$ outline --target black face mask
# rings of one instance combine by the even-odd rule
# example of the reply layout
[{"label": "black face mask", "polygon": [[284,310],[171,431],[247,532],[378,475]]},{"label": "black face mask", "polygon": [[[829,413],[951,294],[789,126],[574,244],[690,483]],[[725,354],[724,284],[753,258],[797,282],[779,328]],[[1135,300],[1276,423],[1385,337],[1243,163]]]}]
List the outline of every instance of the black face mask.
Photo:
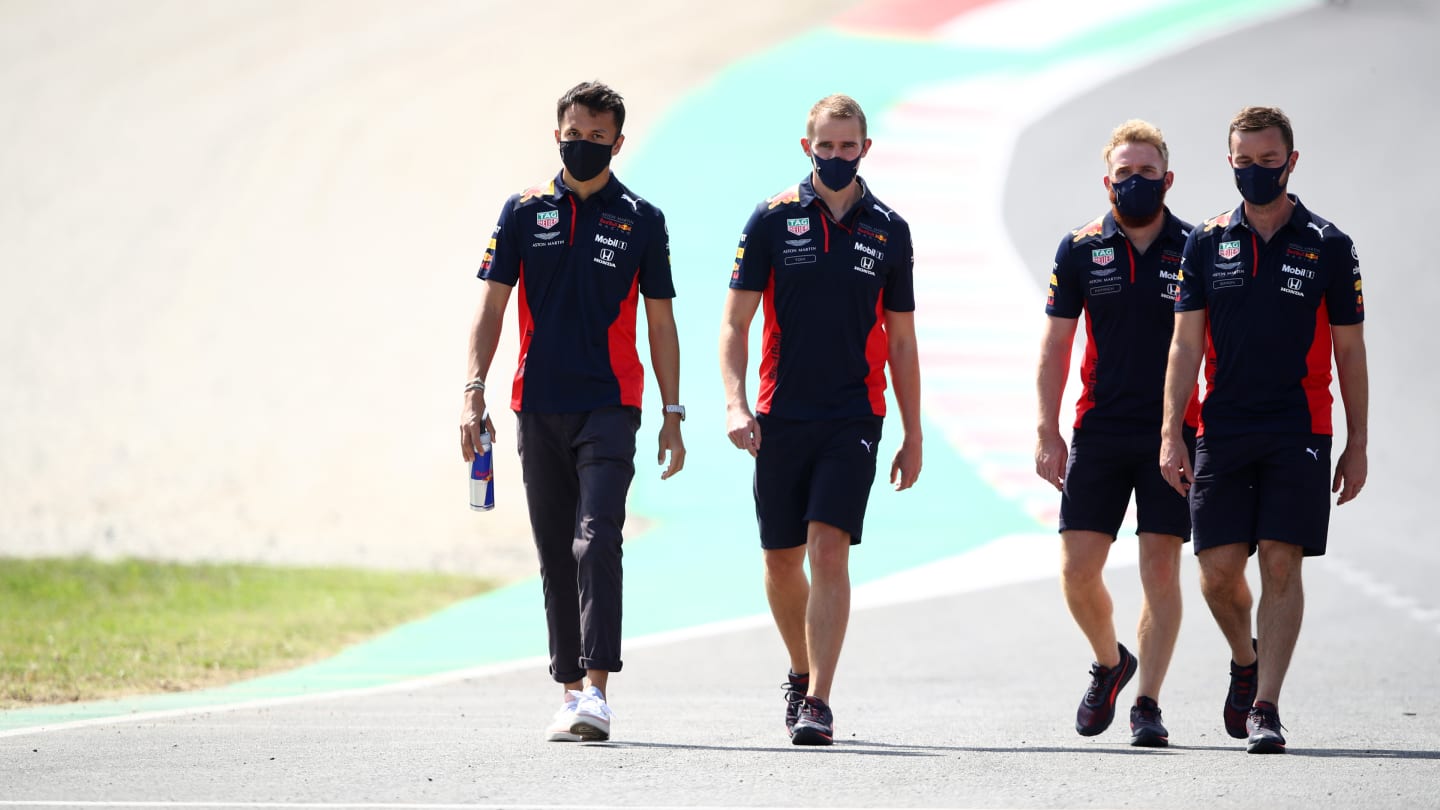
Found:
[{"label": "black face mask", "polygon": [[600,174],[610,165],[614,144],[603,144],[587,140],[571,140],[558,143],[563,165],[573,178],[580,182],[587,182]]},{"label": "black face mask", "polygon": [[1236,185],[1243,198],[1252,205],[1263,206],[1278,198],[1285,190],[1287,183],[1281,181],[1289,165],[1288,159],[1282,166],[1270,168],[1254,164],[1241,168],[1234,168]]},{"label": "black face mask", "polygon": [[812,152],[810,155],[814,169],[820,181],[826,188],[837,192],[847,188],[857,175],[860,158],[848,161],[837,156],[829,158],[820,158]]},{"label": "black face mask", "polygon": [[1161,214],[1165,192],[1163,179],[1149,179],[1135,173],[1123,180],[1111,182],[1111,199],[1119,216],[1132,224],[1146,225],[1154,221]]}]

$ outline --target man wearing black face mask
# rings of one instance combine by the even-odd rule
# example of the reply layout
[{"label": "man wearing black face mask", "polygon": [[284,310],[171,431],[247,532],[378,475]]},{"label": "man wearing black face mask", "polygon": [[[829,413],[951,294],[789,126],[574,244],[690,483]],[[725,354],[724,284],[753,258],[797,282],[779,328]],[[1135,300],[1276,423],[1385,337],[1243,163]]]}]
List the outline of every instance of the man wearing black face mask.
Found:
[{"label": "man wearing black face mask", "polygon": [[461,421],[461,453],[468,462],[478,450],[481,431],[495,432],[486,410],[485,385],[511,290],[519,287],[520,357],[509,404],[517,415],[517,441],[545,598],[552,678],[563,685],[562,704],[545,733],[550,741],[605,740],[610,735],[611,713],[606,699],[609,673],[621,670],[621,542],[641,411],[643,371],[636,348],[637,298],[644,298],[652,365],[664,406],[657,461],[668,464],[662,479],[681,471],[686,456],[679,426],[686,412],[679,402],[679,348],[671,301],[674,296],[665,220],[660,210],[633,193],[613,176],[608,165],[623,143],[624,104],[620,96],[604,84],[586,82],[571,89],[558,101],[556,138],[564,169],[547,183],[511,196],[503,207],[478,273],[485,283],[470,340],[469,375]]},{"label": "man wearing black face mask", "polygon": [[[920,381],[914,325],[913,254],[908,223],[874,196],[856,172],[869,147],[863,110],[851,97],[835,94],[813,105],[801,145],[811,169],[803,181],[757,205],[740,239],[721,327],[721,370],[728,401],[727,428],[730,441],[756,458],[754,490],[769,603],[791,663],[784,685],[786,726],[795,745],[831,745],[834,721],[828,702],[849,615],[848,557],[851,544],[858,544],[875,469],[885,404],[885,364],[893,375],[904,434],[891,466],[890,480],[899,491],[911,487],[921,470]],[[757,415],[750,410],[745,383],[749,326],[763,300],[766,314]],[[813,583],[805,577],[807,556]]]},{"label": "man wearing black face mask", "polygon": [[[1337,505],[1351,501],[1363,487],[1367,473],[1368,378],[1363,331],[1363,293],[1357,254],[1351,239],[1285,191],[1298,160],[1289,119],[1277,108],[1247,107],[1233,118],[1229,131],[1230,163],[1244,203],[1197,228],[1187,242],[1167,377],[1160,467],[1168,483],[1190,498],[1202,591],[1231,651],[1231,678],[1223,712],[1227,733],[1246,740],[1249,753],[1284,753],[1286,744],[1278,712],[1279,695],[1298,636],[1303,610],[1301,560],[1326,551],[1330,492],[1340,492]],[[1202,357],[1206,357],[1207,391],[1201,415],[1199,444],[1192,455],[1179,439],[1180,424]],[[1346,415],[1348,440],[1331,477],[1332,401],[1330,386],[1332,349]],[[1252,635],[1252,596],[1244,575],[1249,555],[1258,553],[1261,585],[1257,641]]]},{"label": "man wearing black face mask", "polygon": [[[1089,686],[1077,710],[1076,729],[1083,736],[1099,735],[1111,725],[1119,693],[1139,669],[1138,694],[1130,715],[1133,745],[1156,747],[1169,744],[1158,701],[1181,622],[1180,551],[1191,530],[1186,501],[1168,487],[1153,463],[1159,444],[1164,378],[1181,254],[1190,225],[1170,213],[1163,200],[1174,179],[1168,168],[1168,149],[1159,130],[1145,121],[1130,120],[1115,129],[1103,152],[1111,211],[1062,237],[1052,271],[1037,382],[1039,409],[1036,473],[1062,492],[1059,525],[1062,542],[1062,589],[1071,612],[1095,653]],[[1143,599],[1137,631],[1138,658],[1117,641],[1111,600],[1102,571],[1134,492]],[[1085,314],[1087,339],[1072,444],[1068,451],[1059,429],[1060,407],[1079,317]],[[1187,440],[1193,442],[1193,410]]]}]

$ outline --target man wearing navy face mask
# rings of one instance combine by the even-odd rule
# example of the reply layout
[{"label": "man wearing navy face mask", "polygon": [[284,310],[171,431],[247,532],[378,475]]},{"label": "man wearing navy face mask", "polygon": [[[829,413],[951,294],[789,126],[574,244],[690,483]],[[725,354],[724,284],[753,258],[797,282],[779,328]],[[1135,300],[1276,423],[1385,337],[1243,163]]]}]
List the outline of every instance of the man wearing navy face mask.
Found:
[{"label": "man wearing navy face mask", "polygon": [[[1358,496],[1367,476],[1368,376],[1363,331],[1363,298],[1358,256],[1350,238],[1285,191],[1298,160],[1290,121],[1278,108],[1246,107],[1232,119],[1228,134],[1230,161],[1243,204],[1204,223],[1188,240],[1167,376],[1160,467],[1175,491],[1189,494],[1203,594],[1231,650],[1231,678],[1222,716],[1229,735],[1246,740],[1249,753],[1284,753],[1286,744],[1278,712],[1279,697],[1303,616],[1302,560],[1326,553],[1330,493],[1339,491],[1338,506]],[[1192,455],[1180,440],[1180,423],[1203,356],[1206,360],[1207,391],[1201,415],[1199,444]],[[1331,477],[1332,399],[1330,391],[1332,349],[1346,415],[1348,438]],[[1252,636],[1252,597],[1245,576],[1248,557],[1258,552],[1261,588],[1257,639]]]},{"label": "man wearing navy face mask", "polygon": [[549,182],[511,196],[503,207],[478,273],[485,283],[470,340],[469,375],[461,421],[462,457],[472,459],[483,431],[495,432],[486,410],[485,384],[512,289],[519,289],[520,352],[509,405],[517,414],[517,442],[544,593],[553,679],[563,685],[562,704],[545,733],[550,741],[603,740],[610,736],[611,713],[606,699],[609,673],[621,670],[621,542],[641,411],[643,371],[636,348],[637,298],[644,298],[652,365],[664,405],[657,460],[667,464],[662,480],[681,470],[686,456],[679,426],[686,412],[679,402],[679,348],[671,301],[674,295],[664,215],[613,177],[608,164],[623,144],[624,100],[605,84],[586,82],[574,87],[558,100],[556,139],[564,169]]},{"label": "man wearing navy face mask", "polygon": [[[1095,652],[1090,683],[1077,711],[1076,730],[1083,736],[1099,735],[1111,725],[1119,693],[1139,670],[1138,694],[1130,715],[1133,745],[1155,747],[1169,744],[1158,701],[1181,623],[1180,551],[1191,530],[1187,502],[1168,487],[1154,464],[1159,445],[1165,371],[1182,250],[1191,226],[1170,213],[1163,200],[1174,179],[1168,168],[1168,148],[1159,129],[1144,121],[1130,120],[1116,128],[1102,153],[1108,171],[1103,181],[1111,203],[1110,211],[1061,238],[1051,275],[1037,385],[1039,407],[1036,473],[1062,493],[1059,526],[1062,542],[1062,589],[1070,611]],[[1124,519],[1132,491],[1136,502],[1141,580],[1144,593],[1137,630],[1138,658],[1117,641],[1111,600],[1102,571]],[[1059,432],[1060,407],[1080,314],[1087,319],[1085,358],[1070,449]],[[1194,410],[1186,441],[1193,441]]]},{"label": "man wearing navy face mask", "polygon": [[[769,605],[791,662],[785,684],[785,723],[795,745],[830,745],[833,738],[833,716],[828,702],[849,616],[849,546],[859,543],[879,451],[888,361],[904,434],[891,466],[890,480],[899,491],[911,487],[921,471],[920,380],[914,325],[913,254],[908,223],[874,196],[856,172],[870,145],[863,111],[853,98],[833,94],[812,106],[802,144],[810,170],[803,181],[757,205],[740,239],[721,326],[721,371],[727,397],[727,432],[732,445],[755,456],[754,491]],[[764,343],[756,414],[751,412],[745,383],[749,326],[762,300],[765,305]],[[813,582],[805,577],[807,556]]]}]

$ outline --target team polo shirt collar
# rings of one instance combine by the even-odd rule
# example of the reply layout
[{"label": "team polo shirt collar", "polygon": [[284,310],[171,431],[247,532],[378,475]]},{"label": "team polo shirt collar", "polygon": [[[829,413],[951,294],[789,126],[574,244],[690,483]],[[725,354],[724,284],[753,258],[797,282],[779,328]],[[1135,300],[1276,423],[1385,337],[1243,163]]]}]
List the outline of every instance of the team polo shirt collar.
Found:
[{"label": "team polo shirt collar", "polygon": [[1114,215],[1113,209],[1105,213],[1102,220],[1101,236],[1102,240],[1109,240],[1119,235],[1124,235]]},{"label": "team polo shirt collar", "polygon": [[[1163,214],[1164,224],[1159,235],[1159,239],[1179,241],[1183,243],[1186,237],[1186,232],[1180,220],[1165,206]],[[1113,208],[1104,214],[1102,222],[1101,235],[1102,240],[1110,240],[1118,235],[1127,238],[1116,219]]]},{"label": "team polo shirt collar", "polygon": [[[798,190],[798,203],[803,207],[810,207],[819,197],[814,187],[814,176],[812,171],[800,182]],[[873,205],[875,201],[863,179],[857,176],[857,181],[860,185],[862,192],[861,196],[851,208],[844,218],[846,220],[851,220],[862,210],[866,209]],[[820,200],[822,206],[825,204]]]},{"label": "team polo shirt collar", "polygon": [[[608,203],[617,200],[624,192],[624,187],[618,180],[612,168],[606,185],[590,196],[599,197],[601,201]],[[566,194],[574,195],[578,202],[578,195],[563,182],[563,170],[558,172],[554,179],[555,197],[558,198]]]},{"label": "team polo shirt collar", "polygon": [[[1285,225],[1297,231],[1303,232],[1308,224],[1314,220],[1313,216],[1295,194],[1286,194],[1294,205],[1291,217]],[[1247,230],[1253,230],[1249,225],[1245,217],[1245,207],[1243,201],[1231,214],[1229,222],[1223,232],[1229,234],[1235,227],[1243,227]]]}]

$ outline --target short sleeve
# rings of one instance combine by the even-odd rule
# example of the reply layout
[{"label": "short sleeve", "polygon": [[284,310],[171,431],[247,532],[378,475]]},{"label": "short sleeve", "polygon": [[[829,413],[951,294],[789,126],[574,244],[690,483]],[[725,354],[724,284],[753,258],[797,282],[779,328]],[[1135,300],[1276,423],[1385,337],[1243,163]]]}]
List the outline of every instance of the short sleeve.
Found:
[{"label": "short sleeve", "polygon": [[908,225],[900,231],[903,239],[887,274],[884,290],[882,305],[885,310],[896,312],[913,312],[916,307],[913,276],[914,262],[914,249]]},{"label": "short sleeve", "polygon": [[1046,305],[1046,313],[1052,316],[1070,319],[1077,319],[1084,309],[1084,294],[1083,283],[1079,273],[1070,260],[1073,238],[1067,234],[1060,242],[1057,248],[1049,281],[1049,289]]},{"label": "short sleeve", "polygon": [[1201,266],[1203,262],[1198,253],[1198,239],[1199,229],[1193,229],[1187,238],[1182,254],[1181,267],[1179,273],[1179,293],[1173,310],[1180,312],[1199,310],[1206,308],[1205,272]]},{"label": "short sleeve", "polygon": [[1329,320],[1332,325],[1351,325],[1360,323],[1364,321],[1363,288],[1358,252],[1350,239],[1346,237],[1338,250],[1326,250],[1325,259],[1329,266],[1329,283],[1326,289],[1326,302]]},{"label": "short sleeve", "polygon": [[653,299],[666,299],[675,298],[676,294],[673,282],[668,229],[663,213],[656,209],[656,218],[653,231],[646,245],[639,271],[639,290],[642,296]]},{"label": "short sleeve", "polygon": [[772,271],[772,251],[769,238],[764,227],[763,216],[766,210],[763,206],[757,206],[748,220],[740,237],[730,281],[730,288],[754,291],[764,291],[769,284]]},{"label": "short sleeve", "polygon": [[506,202],[494,227],[478,273],[479,278],[512,286],[518,282],[522,258],[520,246],[516,239],[516,229],[513,225],[514,217],[514,210],[519,195],[512,195]]}]

